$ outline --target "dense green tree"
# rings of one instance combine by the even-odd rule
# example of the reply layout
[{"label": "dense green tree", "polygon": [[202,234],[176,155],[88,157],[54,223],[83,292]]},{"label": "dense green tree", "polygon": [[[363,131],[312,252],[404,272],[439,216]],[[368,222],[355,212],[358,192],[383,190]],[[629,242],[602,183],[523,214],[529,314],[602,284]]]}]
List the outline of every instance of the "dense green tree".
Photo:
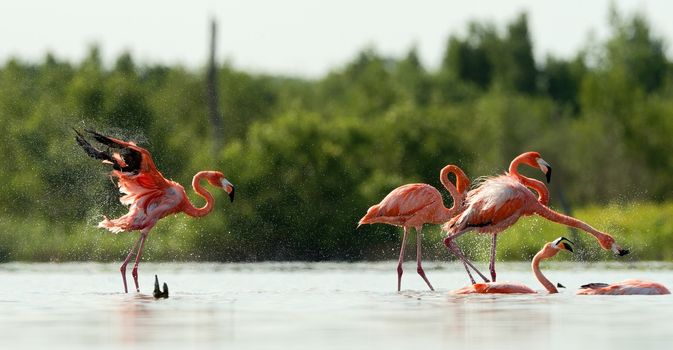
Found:
[{"label": "dense green tree", "polygon": [[[569,59],[551,57],[536,63],[525,13],[500,29],[489,23],[471,23],[463,36],[451,35],[440,67],[434,71],[423,66],[414,47],[401,57],[385,57],[370,47],[322,78],[304,79],[242,72],[227,62],[217,70],[225,129],[223,151],[215,154],[208,115],[203,71],[174,66],[138,64],[130,53],[122,53],[112,65],[103,64],[96,45],[80,63],[66,62],[49,53],[37,64],[14,58],[0,64],[0,155],[0,259],[110,259],[123,254],[130,236],[109,238],[94,226],[103,213],[115,216],[126,211],[118,202],[118,190],[106,175],[107,167],[87,157],[75,143],[72,128],[91,128],[135,142],[149,149],[164,175],[188,186],[195,172],[205,169],[222,170],[237,187],[237,201],[230,205],[222,192],[212,189],[218,203],[213,214],[200,220],[173,217],[159,224],[148,245],[148,256],[164,259],[247,260],[301,260],[391,258],[399,244],[396,228],[378,224],[354,229],[367,208],[402,183],[423,182],[442,188],[437,177],[442,166],[452,163],[463,167],[471,178],[504,172],[512,158],[523,151],[538,150],[554,165],[551,205],[559,206],[560,193],[572,207],[576,207],[622,237],[630,237],[632,228],[650,227],[640,238],[665,248],[673,238],[673,229],[663,220],[671,209],[667,202],[673,188],[673,138],[673,64],[665,54],[665,39],[656,35],[643,15],[624,16],[612,11],[610,38],[592,43]],[[428,252],[445,258],[438,228],[428,230]],[[529,258],[530,248],[519,250],[511,243],[504,254],[505,258]],[[670,259],[673,250],[659,249],[651,257]],[[521,169],[532,177],[541,177],[534,169]],[[189,196],[198,204],[202,200],[189,191]],[[621,213],[633,216],[627,223]],[[534,245],[533,238],[519,238]],[[528,225],[515,232],[531,230]]]}]

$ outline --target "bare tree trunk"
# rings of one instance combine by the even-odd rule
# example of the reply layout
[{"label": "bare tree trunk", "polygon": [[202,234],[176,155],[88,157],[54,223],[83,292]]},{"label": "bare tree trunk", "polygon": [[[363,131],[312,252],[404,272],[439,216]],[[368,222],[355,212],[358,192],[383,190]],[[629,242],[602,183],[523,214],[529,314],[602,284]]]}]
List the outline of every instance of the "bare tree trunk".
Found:
[{"label": "bare tree trunk", "polygon": [[215,61],[217,26],[216,20],[213,18],[211,22],[211,33],[209,62],[207,70],[207,96],[208,100],[209,116],[212,127],[213,137],[213,151],[216,157],[221,149],[223,142],[223,122],[219,107],[219,103],[217,87],[217,70]]}]

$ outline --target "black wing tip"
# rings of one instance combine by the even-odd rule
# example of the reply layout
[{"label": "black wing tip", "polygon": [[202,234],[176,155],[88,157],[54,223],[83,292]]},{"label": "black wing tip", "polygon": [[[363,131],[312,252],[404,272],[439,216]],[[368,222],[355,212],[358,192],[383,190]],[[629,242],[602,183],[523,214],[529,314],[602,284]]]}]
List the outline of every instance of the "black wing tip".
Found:
[{"label": "black wing tip", "polygon": [[123,148],[125,147],[121,145],[108,136],[102,134],[94,130],[90,129],[85,129],[86,132],[92,135],[95,140],[100,143],[112,148]]},{"label": "black wing tip", "polygon": [[112,160],[109,154],[96,148],[88,141],[86,139],[79,131],[73,128],[76,134],[76,141],[83,149],[89,156],[95,159],[111,161]]},{"label": "black wing tip", "polygon": [[594,289],[601,288],[609,286],[609,284],[605,283],[590,283],[588,284],[582,285],[581,288],[587,288]]}]

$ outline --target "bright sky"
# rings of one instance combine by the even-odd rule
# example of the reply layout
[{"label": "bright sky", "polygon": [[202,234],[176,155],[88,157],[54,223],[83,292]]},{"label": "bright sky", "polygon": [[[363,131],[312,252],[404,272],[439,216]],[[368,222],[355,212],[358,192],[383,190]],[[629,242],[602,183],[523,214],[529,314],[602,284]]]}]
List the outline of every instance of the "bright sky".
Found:
[{"label": "bright sky", "polygon": [[[567,58],[584,45],[592,31],[598,39],[607,35],[607,16],[610,0],[495,0],[467,1],[445,0],[226,0],[191,0],[187,1],[131,0],[100,1],[88,0],[3,0],[0,4],[0,62],[4,63],[10,56],[39,62],[48,50],[60,58],[78,61],[84,57],[91,43],[99,43],[106,63],[112,63],[121,52],[129,50],[137,61],[170,64],[178,63],[191,67],[204,66],[207,57],[209,20],[214,15],[219,21],[218,60],[228,59],[238,68],[254,71],[316,77],[348,62],[364,47],[371,46],[383,54],[401,57],[415,44],[424,63],[430,68],[438,67],[449,34],[465,32],[466,24],[471,20],[491,20],[501,28],[523,10],[529,13],[529,26],[538,58],[550,54]],[[668,44],[673,37],[673,1],[624,0],[615,2],[622,13],[639,11],[647,16],[656,33],[665,37]]]}]

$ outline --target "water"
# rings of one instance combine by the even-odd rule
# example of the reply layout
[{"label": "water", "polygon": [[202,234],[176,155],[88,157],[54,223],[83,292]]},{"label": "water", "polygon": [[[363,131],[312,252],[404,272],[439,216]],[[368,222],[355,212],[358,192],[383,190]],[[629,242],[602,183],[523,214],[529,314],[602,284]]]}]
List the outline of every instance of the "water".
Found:
[{"label": "water", "polygon": [[[567,288],[557,295],[479,296],[460,297],[448,295],[447,291],[466,285],[467,279],[460,265],[445,263],[426,263],[426,271],[438,292],[427,291],[412,262],[407,263],[401,293],[396,292],[395,262],[374,263],[262,263],[250,264],[142,263],[140,270],[141,293],[122,294],[117,264],[76,263],[66,264],[0,264],[0,348],[7,349],[226,349],[435,349],[439,348],[500,349],[540,348],[563,349],[591,348],[595,349],[668,348],[673,331],[673,296],[576,296],[572,294],[579,285],[589,282],[610,282],[631,278],[651,279],[673,287],[673,264],[612,264],[549,263],[542,266],[551,281],[563,283]],[[526,263],[498,263],[499,280],[520,281],[540,290]],[[154,273],[169,284],[171,298],[155,301],[151,296]]]}]

